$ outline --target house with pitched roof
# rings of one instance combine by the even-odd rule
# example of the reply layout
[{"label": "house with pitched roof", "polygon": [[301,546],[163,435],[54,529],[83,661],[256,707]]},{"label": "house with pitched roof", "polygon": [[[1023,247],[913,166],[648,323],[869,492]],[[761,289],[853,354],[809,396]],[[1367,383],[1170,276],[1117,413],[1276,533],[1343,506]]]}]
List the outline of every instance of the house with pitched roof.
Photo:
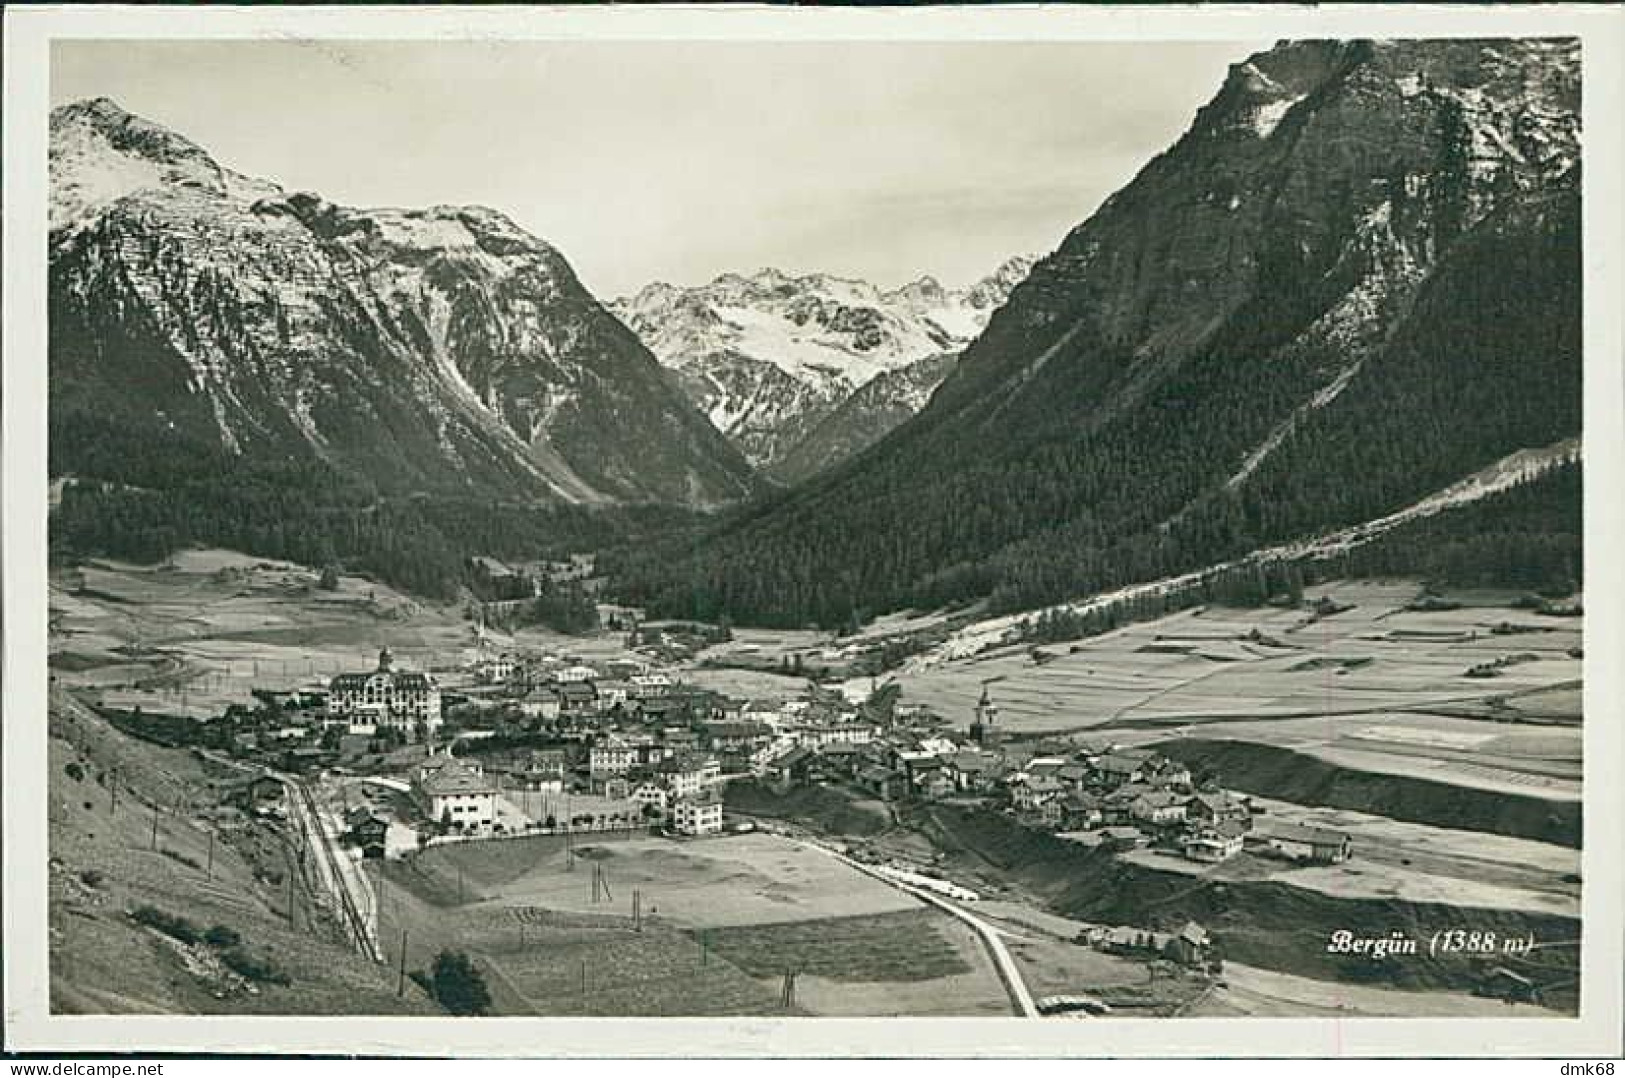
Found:
[{"label": "house with pitched roof", "polygon": [[430,818],[447,826],[469,832],[488,831],[496,822],[497,787],[492,780],[476,769],[455,758],[443,757],[448,763],[421,773],[416,788],[419,799]]},{"label": "house with pitched roof", "polygon": [[1247,830],[1239,821],[1227,820],[1222,822],[1204,825],[1185,836],[1181,844],[1184,856],[1193,861],[1216,863],[1225,861],[1242,851]]},{"label": "house with pitched roof", "polygon": [[1301,825],[1276,823],[1254,840],[1267,851],[1290,860],[1326,864],[1337,863],[1347,860],[1352,854],[1352,837],[1344,832]]}]

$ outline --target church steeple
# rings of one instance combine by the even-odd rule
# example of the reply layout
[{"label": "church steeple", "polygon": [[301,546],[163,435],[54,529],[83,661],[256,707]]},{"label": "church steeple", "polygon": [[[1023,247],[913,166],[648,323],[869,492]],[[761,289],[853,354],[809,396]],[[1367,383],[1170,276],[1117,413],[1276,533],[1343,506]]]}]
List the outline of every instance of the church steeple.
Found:
[{"label": "church steeple", "polygon": [[990,746],[998,740],[998,731],[996,725],[998,708],[992,701],[987,684],[983,683],[980,697],[975,707],[973,721],[970,725],[969,733],[972,740],[983,747]]}]

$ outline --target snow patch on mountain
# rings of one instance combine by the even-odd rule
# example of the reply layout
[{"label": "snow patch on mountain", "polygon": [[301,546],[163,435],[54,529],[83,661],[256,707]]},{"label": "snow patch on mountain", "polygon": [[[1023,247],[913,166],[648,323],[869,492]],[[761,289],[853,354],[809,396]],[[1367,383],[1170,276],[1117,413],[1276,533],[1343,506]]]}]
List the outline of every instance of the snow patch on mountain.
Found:
[{"label": "snow patch on mountain", "polygon": [[978,335],[990,317],[1032,268],[1032,258],[1011,258],[993,274],[965,289],[948,289],[929,275],[889,292],[865,281],[818,273],[795,276],[770,267],[750,276],[727,273],[702,286],[688,289],[657,281],[610,307],[677,377],[696,405],[758,465],[770,465],[792,449],[795,439],[863,386],[928,357],[957,352]]},{"label": "snow patch on mountain", "polygon": [[686,402],[652,356],[580,285],[562,254],[494,209],[469,206],[358,210],[224,169],[198,145],[103,98],[53,109],[50,140],[53,380],[121,401],[150,396],[149,414],[171,408],[189,419],[188,435],[235,453],[315,453],[336,466],[404,487],[489,490],[528,497],[541,491],[575,502],[684,500],[700,489],[708,506],[731,501],[751,489],[748,465]]},{"label": "snow patch on mountain", "polygon": [[1271,136],[1289,110],[1304,98],[1302,94],[1264,103],[1258,106],[1252,116],[1251,122],[1254,132],[1261,138],[1267,138]]}]

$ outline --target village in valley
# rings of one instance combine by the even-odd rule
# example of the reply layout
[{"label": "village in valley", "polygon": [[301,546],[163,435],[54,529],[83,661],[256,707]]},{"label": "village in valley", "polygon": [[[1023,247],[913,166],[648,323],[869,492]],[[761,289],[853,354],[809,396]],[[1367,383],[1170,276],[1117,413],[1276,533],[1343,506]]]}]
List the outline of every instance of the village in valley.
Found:
[{"label": "village in valley", "polygon": [[[153,813],[149,855],[212,880],[227,849],[244,858],[264,913],[334,940],[407,981],[436,954],[468,951],[498,990],[495,1013],[941,1013],[1093,1014],[1283,1013],[1272,1000],[1324,993],[1315,977],[1347,978],[1323,953],[1347,908],[1366,910],[1396,878],[1419,900],[1436,893],[1416,868],[1448,833],[1275,800],[1253,775],[1244,792],[1180,728],[1034,729],[1030,680],[1060,677],[1070,663],[1021,645],[993,651],[965,704],[915,702],[934,681],[900,679],[872,663],[896,638],[735,632],[729,626],[646,620],[638,610],[594,599],[595,628],[570,634],[514,626],[514,604],[549,589],[594,594],[590,557],[519,570],[485,558],[469,569],[486,599],[430,608],[364,579],[200,550],[153,569],[92,561],[60,576],[54,589],[53,723],[77,770],[91,771],[109,725],[119,738],[189,757],[201,777],[182,807],[127,786]],[[1539,1005],[1539,982],[1510,963],[1480,961],[1414,987],[1458,1007]],[[1505,838],[1511,862],[1538,848],[1552,867],[1504,881],[1528,888],[1531,914],[1563,911],[1556,848]],[[1384,1013],[1409,1007],[1414,988],[1345,985],[1326,1013]],[[1267,909],[1282,886],[1317,903],[1294,929],[1308,942],[1287,951]],[[715,996],[677,998],[669,984],[682,973],[732,979]],[[1144,659],[1189,661],[1161,634],[1135,650]],[[608,938],[627,950],[615,976],[597,973]],[[115,791],[125,784],[118,764],[94,776]],[[104,806],[86,800],[88,838]],[[1284,609],[1254,618],[1322,619]],[[1288,968],[1257,969],[1258,954]]]},{"label": "village in valley", "polygon": [[[127,727],[293,774],[354,777],[334,787],[359,792],[343,816],[344,838],[368,857],[391,857],[440,842],[651,827],[676,836],[699,837],[724,831],[724,788],[748,780],[781,794],[809,785],[838,784],[882,802],[943,801],[987,807],[1074,841],[1121,851],[1153,847],[1202,863],[1225,862],[1246,848],[1290,861],[1329,864],[1349,858],[1352,839],[1343,832],[1286,824],[1255,828],[1252,799],[1149,749],[1006,739],[989,685],[968,717],[900,706],[894,694],[876,694],[884,703],[853,704],[842,691],[809,680],[792,693],[740,699],[684,680],[685,664],[660,658],[701,649],[716,630],[695,625],[639,624],[637,612],[608,606],[615,632],[626,632],[627,654],[589,660],[573,653],[493,647],[479,612],[470,645],[448,662],[407,669],[384,644],[372,669],[348,671],[293,688],[250,687],[251,704],[232,705],[209,718],[166,714],[162,698],[135,703],[129,693],[105,695],[101,705]],[[482,559],[481,572],[513,572],[491,559]]]}]

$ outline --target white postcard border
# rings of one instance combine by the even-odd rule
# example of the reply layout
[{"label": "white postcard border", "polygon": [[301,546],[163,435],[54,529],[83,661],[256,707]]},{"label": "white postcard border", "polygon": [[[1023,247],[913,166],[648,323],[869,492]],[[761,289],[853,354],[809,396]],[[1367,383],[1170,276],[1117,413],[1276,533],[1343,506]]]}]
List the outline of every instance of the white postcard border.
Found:
[{"label": "white postcard border", "polygon": [[[3,471],[4,927],[5,1047],[14,1050],[112,1050],[591,1057],[1338,1056],[1597,1056],[1620,1051],[1622,980],[1622,783],[1625,701],[1619,658],[1625,657],[1625,560],[1614,556],[1625,540],[1625,339],[1622,335],[1621,116],[1625,21],[1620,8],[1579,6],[1075,7],[1034,5],[1002,8],[822,9],[749,7],[507,8],[346,8],[9,7],[5,14],[4,119]],[[1108,1019],[1066,1023],[1003,1019],[508,1019],[161,1017],[69,1017],[48,1014],[46,878],[46,650],[45,207],[49,42],[61,38],[207,38],[392,39],[481,38],[660,40],[1209,40],[1266,37],[1578,36],[1583,40],[1586,542],[1585,776],[1581,1012],[1578,1018],[1458,1019]]]}]

